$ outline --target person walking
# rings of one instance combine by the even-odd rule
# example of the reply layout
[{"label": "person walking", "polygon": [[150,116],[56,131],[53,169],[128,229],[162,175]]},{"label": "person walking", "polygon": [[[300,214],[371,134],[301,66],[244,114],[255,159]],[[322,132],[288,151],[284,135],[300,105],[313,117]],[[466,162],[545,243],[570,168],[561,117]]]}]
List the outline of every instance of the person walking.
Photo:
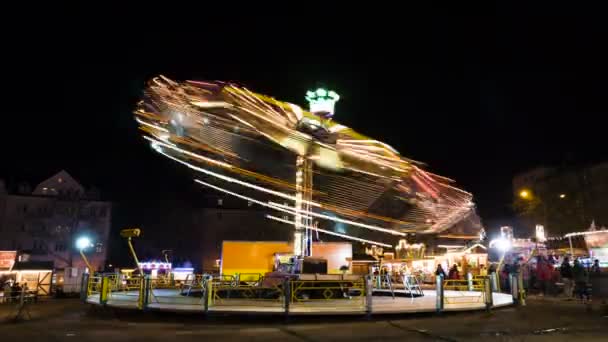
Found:
[{"label": "person walking", "polygon": [[572,269],[573,276],[575,284],[575,291],[578,298],[585,304],[589,299],[587,291],[587,286],[588,276],[586,268],[583,266],[577,258],[574,262],[574,265]]},{"label": "person walking", "polygon": [[573,277],[572,268],[569,261],[569,257],[565,257],[560,267],[560,273],[562,281],[564,285],[564,294],[567,299],[571,299],[573,295]]}]

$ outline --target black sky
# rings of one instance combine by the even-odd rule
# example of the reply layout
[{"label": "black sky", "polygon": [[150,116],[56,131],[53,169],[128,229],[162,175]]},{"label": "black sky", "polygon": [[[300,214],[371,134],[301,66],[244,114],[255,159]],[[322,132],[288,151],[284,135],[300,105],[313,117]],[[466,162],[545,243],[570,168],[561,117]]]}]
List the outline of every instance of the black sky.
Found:
[{"label": "black sky", "polygon": [[[576,4],[571,7],[519,7],[513,6],[401,8],[377,7],[368,2],[364,8],[349,2],[335,8],[308,4],[289,9],[286,3],[274,8],[238,9],[236,2],[222,8],[180,6],[167,3],[155,9],[150,4],[129,8],[71,8],[11,31],[7,83],[11,90],[5,93],[1,178],[37,181],[63,168],[85,183],[98,185],[107,199],[124,200],[176,197],[194,190],[184,171],[150,151],[139,137],[131,113],[146,80],[160,73],[176,79],[209,79],[232,80],[274,97],[304,105],[305,89],[324,84],[341,94],[335,119],[397,148],[405,156],[428,163],[429,170],[456,179],[459,185],[473,194],[486,224],[510,219],[511,179],[516,172],[540,165],[574,166],[608,159],[607,116],[608,73],[606,45],[607,27],[603,9]],[[347,13],[349,5],[357,13]]]}]

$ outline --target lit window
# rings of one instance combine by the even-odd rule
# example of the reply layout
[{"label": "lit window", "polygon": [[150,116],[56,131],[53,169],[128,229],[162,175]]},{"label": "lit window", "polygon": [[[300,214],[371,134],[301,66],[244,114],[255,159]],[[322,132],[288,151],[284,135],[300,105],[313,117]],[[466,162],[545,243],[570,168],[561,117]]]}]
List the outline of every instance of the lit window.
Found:
[{"label": "lit window", "polygon": [[58,178],[58,182],[61,183],[63,182],[63,179],[62,178]]},{"label": "lit window", "polygon": [[223,199],[222,198],[218,198],[217,203],[219,206],[223,205]]},{"label": "lit window", "polygon": [[97,243],[96,246],[96,251],[97,253],[101,253],[103,250],[103,244],[101,243]]}]

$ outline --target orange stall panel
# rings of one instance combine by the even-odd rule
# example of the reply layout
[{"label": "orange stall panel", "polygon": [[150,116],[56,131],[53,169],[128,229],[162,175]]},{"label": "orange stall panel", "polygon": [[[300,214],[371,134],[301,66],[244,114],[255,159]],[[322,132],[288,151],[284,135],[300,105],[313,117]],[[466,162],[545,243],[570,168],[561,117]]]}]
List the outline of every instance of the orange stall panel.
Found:
[{"label": "orange stall panel", "polygon": [[[349,261],[346,259],[352,259],[352,244],[345,242],[314,242],[312,248],[312,257],[316,258],[327,259],[327,270],[329,274],[341,274],[340,267],[343,266],[349,266]],[[346,272],[350,274],[350,271]]]},{"label": "orange stall panel", "polygon": [[[267,272],[272,272],[274,267],[274,255],[277,253],[293,253],[293,243],[277,241],[223,241],[222,250],[222,256],[220,268],[221,274],[230,275],[246,273],[258,273],[263,275]],[[312,250],[312,256],[316,258],[326,259],[327,261],[329,274],[341,274],[340,267],[350,265],[347,259],[352,258],[352,244],[343,242],[314,242]]]},{"label": "orange stall panel", "polygon": [[228,275],[233,275],[237,273],[259,273],[263,275],[267,272],[273,271],[274,263],[274,253],[293,253],[293,247],[289,242],[273,241],[223,241],[222,250],[222,256],[220,268],[220,273]]}]

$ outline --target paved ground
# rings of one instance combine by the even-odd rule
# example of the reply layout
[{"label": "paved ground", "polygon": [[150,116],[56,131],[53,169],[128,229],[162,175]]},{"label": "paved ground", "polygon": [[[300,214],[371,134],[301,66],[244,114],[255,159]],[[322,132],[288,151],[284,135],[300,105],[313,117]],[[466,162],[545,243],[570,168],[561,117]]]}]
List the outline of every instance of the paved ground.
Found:
[{"label": "paved ground", "polygon": [[47,301],[30,307],[32,318],[16,323],[5,320],[14,314],[13,308],[0,304],[0,335],[3,341],[104,341],[244,341],[404,341],[486,341],[491,339],[498,341],[602,341],[608,340],[608,312],[602,312],[597,308],[590,312],[583,304],[550,299],[529,299],[527,307],[507,308],[496,310],[489,314],[482,312],[451,313],[438,316],[433,314],[388,316],[369,320],[357,317],[299,317],[286,322],[280,317],[205,317],[201,315],[185,314],[151,313],[143,314],[134,312],[106,311],[68,299]]}]

